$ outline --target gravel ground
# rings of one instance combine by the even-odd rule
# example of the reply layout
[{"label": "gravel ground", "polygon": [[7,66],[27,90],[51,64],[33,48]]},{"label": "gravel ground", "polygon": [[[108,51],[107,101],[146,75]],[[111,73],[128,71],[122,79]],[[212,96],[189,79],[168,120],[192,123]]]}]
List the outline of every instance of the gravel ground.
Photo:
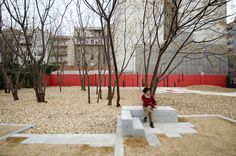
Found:
[{"label": "gravel ground", "polygon": [[[46,97],[47,103],[36,103],[34,92],[32,89],[21,89],[19,92],[20,101],[13,101],[10,94],[6,94],[2,91],[0,91],[0,123],[27,123],[36,124],[37,126],[26,133],[52,133],[50,134],[59,133],[115,133],[117,116],[120,114],[120,108],[115,107],[115,103],[111,106],[107,106],[106,93],[106,89],[104,89],[103,100],[96,104],[95,88],[92,88],[91,98],[92,100],[91,104],[87,104],[87,92],[81,91],[79,87],[63,87],[61,93],[57,87],[49,87],[47,90]],[[180,114],[220,114],[236,119],[236,97],[215,96],[191,94],[180,94],[166,93],[156,95],[158,105],[168,105],[177,109]],[[141,105],[141,99],[140,101],[141,92],[139,88],[121,88],[121,105]]]}]

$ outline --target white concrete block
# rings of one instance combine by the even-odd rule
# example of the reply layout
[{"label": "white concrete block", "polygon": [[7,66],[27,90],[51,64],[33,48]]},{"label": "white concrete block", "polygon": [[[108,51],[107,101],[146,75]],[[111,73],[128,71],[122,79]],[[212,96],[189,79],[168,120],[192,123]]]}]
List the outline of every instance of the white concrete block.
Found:
[{"label": "white concrete block", "polygon": [[143,129],[133,129],[131,136],[145,136],[145,130]]},{"label": "white concrete block", "polygon": [[150,145],[155,147],[159,147],[161,144],[159,140],[154,133],[145,133],[145,137],[149,144]]},{"label": "white concrete block", "polygon": [[132,120],[132,118],[131,114],[129,110],[122,110],[121,115],[121,119],[124,120]]},{"label": "white concrete block", "polygon": [[182,136],[178,133],[176,132],[172,132],[171,131],[163,133],[168,137],[180,137]]},{"label": "white concrete block", "polygon": [[124,154],[123,140],[122,133],[122,129],[121,116],[118,116],[117,121],[116,137],[115,141],[114,154],[116,156],[123,156]]},{"label": "white concrete block", "polygon": [[153,116],[153,122],[158,123],[177,123],[178,122],[178,118],[176,117],[169,117],[165,118],[161,117],[163,118],[156,117],[154,118]]},{"label": "white concrete block", "polygon": [[[174,123],[178,122],[178,115],[177,111],[173,108],[168,106],[160,106],[153,110],[152,117],[154,122],[165,123]],[[145,114],[142,106],[123,106],[122,109],[126,111],[130,111],[131,116],[134,117],[139,117],[140,120],[144,120],[142,119],[145,115]]]},{"label": "white concrete block", "polygon": [[133,129],[144,129],[144,127],[142,123],[139,118],[135,117],[133,117]]},{"label": "white concrete block", "polygon": [[122,129],[122,135],[125,136],[133,136],[133,129]]},{"label": "white concrete block", "polygon": [[133,118],[133,130],[132,135],[135,136],[144,136],[145,134],[145,132],[144,127],[142,123],[139,119],[140,118],[134,117]]},{"label": "white concrete block", "polygon": [[133,122],[132,124],[133,121],[130,111],[128,111],[122,110],[121,116],[122,126],[123,127],[128,128],[132,128],[132,126]]},{"label": "white concrete block", "polygon": [[24,144],[87,144],[93,146],[100,146],[109,147],[114,146],[115,142],[115,134],[51,134],[41,134],[43,135],[39,135],[31,136],[27,139],[22,142]]}]

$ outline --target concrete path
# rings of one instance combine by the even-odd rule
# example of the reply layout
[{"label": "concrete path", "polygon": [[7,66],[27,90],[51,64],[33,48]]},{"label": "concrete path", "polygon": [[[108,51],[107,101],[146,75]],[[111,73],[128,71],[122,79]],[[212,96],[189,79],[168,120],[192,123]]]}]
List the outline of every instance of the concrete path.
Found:
[{"label": "concrete path", "polygon": [[116,137],[115,144],[115,148],[114,152],[115,154],[113,155],[118,156],[123,156],[124,154],[124,147],[123,143],[122,128],[121,118],[122,117],[118,116],[117,121]]},{"label": "concrete path", "polygon": [[146,132],[145,135],[145,137],[148,142],[150,146],[158,147],[162,145],[161,144],[158,138],[157,137],[154,133]]},{"label": "concrete path", "polygon": [[191,90],[186,88],[180,87],[158,87],[156,93],[192,93],[196,94],[209,95],[226,96],[236,96],[236,92],[231,92],[227,93],[221,92],[213,92],[205,91]]},{"label": "concrete path", "polygon": [[185,122],[180,122],[178,123],[154,123],[155,128],[151,128],[149,125],[149,123],[145,123],[144,125],[146,134],[147,133],[156,134],[164,134],[168,137],[181,137],[181,134],[193,134],[198,132],[194,129],[194,127],[191,123]]},{"label": "concrete path", "polygon": [[96,147],[114,147],[115,143],[115,134],[16,134],[11,137],[28,137],[27,139],[22,142],[22,144],[85,144]]}]

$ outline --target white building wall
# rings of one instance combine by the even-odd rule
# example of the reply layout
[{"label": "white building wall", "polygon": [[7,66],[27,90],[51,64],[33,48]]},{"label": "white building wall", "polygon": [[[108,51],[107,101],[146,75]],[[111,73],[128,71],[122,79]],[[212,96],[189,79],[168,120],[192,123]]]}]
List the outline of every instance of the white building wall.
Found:
[{"label": "white building wall", "polygon": [[[114,37],[115,47],[118,65],[120,70],[125,59],[127,64],[127,60],[134,50],[136,43],[142,44],[142,41],[140,40],[140,36],[142,32],[142,23],[144,8],[144,0],[120,0],[124,2],[120,4],[115,15],[115,24],[116,22],[114,33]],[[208,24],[204,27],[208,29],[202,29],[194,33],[192,37],[195,41],[209,40],[221,35],[226,32],[226,19],[224,20]],[[217,18],[221,16],[226,16],[226,5],[217,10],[208,17],[212,19]],[[136,60],[135,60],[137,53],[134,54],[127,67],[124,72],[136,72],[135,69]],[[161,26],[159,30],[159,38],[160,44],[164,39],[164,26]],[[216,41],[210,43],[213,44],[217,44],[226,45],[226,36]],[[148,22],[149,28],[153,28],[153,19],[154,18],[150,17]],[[148,9],[150,16],[152,13],[152,9],[149,5]],[[204,5],[205,0],[201,1],[201,5]],[[163,6],[161,0],[159,6]],[[184,2],[182,7],[185,7]],[[161,11],[164,8],[160,8]],[[147,27],[146,32],[148,32]],[[194,13],[191,14],[194,16]]]}]

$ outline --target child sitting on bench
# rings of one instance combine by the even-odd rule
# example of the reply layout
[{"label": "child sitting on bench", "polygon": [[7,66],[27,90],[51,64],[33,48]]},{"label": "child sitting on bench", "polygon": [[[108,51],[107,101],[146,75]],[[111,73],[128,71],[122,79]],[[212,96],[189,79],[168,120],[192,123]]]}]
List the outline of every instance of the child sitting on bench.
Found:
[{"label": "child sitting on bench", "polygon": [[149,117],[150,125],[151,128],[155,128],[154,127],[152,120],[152,112],[155,107],[156,103],[155,99],[153,97],[150,92],[150,89],[148,88],[144,88],[143,91],[142,99],[143,101],[143,107],[145,112],[145,116],[143,122],[146,122],[147,120],[147,116]]}]

